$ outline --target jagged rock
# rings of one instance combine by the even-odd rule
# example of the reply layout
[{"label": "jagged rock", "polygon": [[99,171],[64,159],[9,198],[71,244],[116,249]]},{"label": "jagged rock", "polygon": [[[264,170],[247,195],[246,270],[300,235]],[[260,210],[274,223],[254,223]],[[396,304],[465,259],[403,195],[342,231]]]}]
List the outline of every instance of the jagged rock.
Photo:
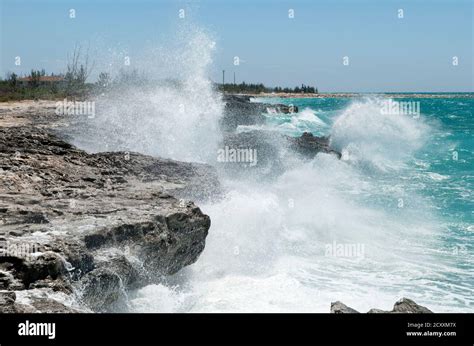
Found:
[{"label": "jagged rock", "polygon": [[229,95],[225,95],[223,99],[225,103],[225,108],[223,116],[221,120],[221,128],[225,131],[231,131],[236,129],[240,125],[256,125],[265,123],[265,117],[262,113],[266,112],[266,108],[262,104],[250,102],[250,98]]},{"label": "jagged rock", "polygon": [[[89,154],[66,143],[46,131],[31,127],[14,127],[0,128],[0,151],[2,160],[0,164],[0,168],[4,171],[4,179],[8,178],[13,185],[4,187],[9,190],[17,189],[29,193],[28,186],[33,186],[43,196],[49,197],[65,195],[69,197],[74,197],[78,191],[83,196],[91,195],[93,189],[106,190],[115,190],[134,180],[142,182],[152,182],[162,187],[162,191],[172,194],[200,200],[215,196],[219,191],[220,184],[214,170],[210,166],[202,164],[180,162],[133,153],[117,152],[110,152],[94,154]],[[34,223],[44,224],[49,222],[48,215],[39,211],[21,210],[15,218],[15,222]],[[39,203],[39,201],[29,201],[28,203]],[[5,180],[0,182],[6,184]]]},{"label": "jagged rock", "polygon": [[126,306],[126,299],[125,288],[119,275],[108,268],[99,268],[86,274],[81,281],[80,298],[82,302],[95,311],[104,312],[118,310],[123,310]]},{"label": "jagged rock", "polygon": [[[367,313],[434,313],[427,308],[423,306],[419,305],[413,301],[407,298],[402,298],[396,302],[392,311],[386,311],[379,309],[374,308],[369,310]],[[353,309],[338,301],[331,304],[331,313],[357,313],[357,311]]]},{"label": "jagged rock", "polygon": [[17,309],[28,309],[24,312],[28,312],[30,306],[36,310],[30,312],[51,313],[78,313],[82,311],[67,306],[55,300],[47,298],[33,298],[28,306],[17,304]]},{"label": "jagged rock", "polygon": [[321,152],[335,154],[340,159],[342,154],[337,151],[330,148],[329,141],[329,137],[318,137],[308,132],[304,132],[300,137],[286,137],[290,143],[290,147],[295,151],[305,157],[312,158],[318,153]]},{"label": "jagged rock", "polygon": [[0,313],[15,313],[16,311],[14,304],[15,304],[16,296],[15,292],[11,291],[0,291]]},{"label": "jagged rock", "polygon": [[242,95],[234,95],[226,94],[222,96],[225,104],[225,109],[223,117],[221,120],[221,126],[223,130],[228,131],[235,130],[240,125],[255,125],[264,124],[266,119],[263,113],[285,113],[285,114],[298,112],[298,107],[279,104],[271,104],[252,102],[251,103],[250,96]]},{"label": "jagged rock", "polygon": [[112,311],[124,306],[121,301],[126,290],[140,287],[158,280],[163,276],[173,274],[185,266],[195,262],[203,248],[211,220],[187,198],[207,199],[217,195],[220,189],[216,173],[210,166],[162,159],[133,153],[107,153],[89,154],[63,141],[47,131],[34,126],[0,127],[0,289],[21,292],[31,303],[27,305],[14,303],[7,299],[0,300],[0,309],[11,312],[65,312],[68,307],[62,307],[63,303],[32,295],[37,291],[57,292],[67,295],[80,292],[85,306],[95,311]]},{"label": "jagged rock", "polygon": [[0,291],[0,313],[39,313],[37,312],[45,313],[75,313],[80,312],[79,310],[69,307],[53,299],[42,297],[33,296],[29,298],[28,304],[25,304],[16,302],[17,297],[15,292],[11,291]]},{"label": "jagged rock", "polygon": [[[251,177],[253,173],[258,176],[278,176],[283,172],[285,163],[291,162],[296,153],[301,159],[311,159],[320,152],[333,154],[340,158],[341,154],[330,148],[328,137],[318,137],[306,132],[301,136],[296,138],[283,135],[274,131],[253,130],[251,131],[226,134],[224,137],[220,147],[222,152],[229,152],[223,160],[217,162],[217,166],[223,169],[230,174]],[[232,150],[237,158],[233,160],[231,154]],[[250,161],[245,159],[250,157]]]},{"label": "jagged rock", "polygon": [[249,174],[266,175],[264,176],[278,175],[283,171],[282,152],[283,149],[282,144],[284,139],[281,135],[268,131],[261,131],[256,130],[247,132],[229,134],[224,137],[220,150],[223,151],[224,157],[222,161],[218,159],[217,166],[225,170],[228,174],[248,176]]},{"label": "jagged rock", "polygon": [[371,308],[373,309],[371,309],[366,313],[390,313],[390,311],[380,310],[382,309]]},{"label": "jagged rock", "polygon": [[344,313],[359,313],[359,312],[347,306],[341,302],[340,301],[336,301],[331,303],[331,313],[341,314]]},{"label": "jagged rock", "polygon": [[432,311],[427,308],[423,306],[419,305],[413,301],[407,298],[403,298],[401,299],[395,303],[393,310],[390,312],[397,313],[433,313]]},{"label": "jagged rock", "polygon": [[[329,147],[329,137],[318,137],[306,132],[299,137],[295,137],[285,136],[277,132],[252,130],[254,131],[235,133],[227,133],[224,137],[223,146],[246,149],[247,148],[257,149],[263,162],[263,166],[269,160],[273,161],[277,158],[280,146],[288,147],[297,153],[308,158],[313,158],[317,153],[322,152],[335,154],[340,158],[341,154]],[[294,113],[298,112],[298,107],[279,104],[269,104],[253,102],[250,101],[250,96],[242,95],[232,95],[227,94],[222,97],[226,105],[222,123],[225,131],[235,130],[240,125],[256,125],[265,123],[265,118],[261,113]]]}]

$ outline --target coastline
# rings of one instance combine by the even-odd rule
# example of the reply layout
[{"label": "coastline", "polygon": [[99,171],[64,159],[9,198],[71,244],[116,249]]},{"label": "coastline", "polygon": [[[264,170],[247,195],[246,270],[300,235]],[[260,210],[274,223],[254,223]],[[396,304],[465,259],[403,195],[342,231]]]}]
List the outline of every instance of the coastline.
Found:
[{"label": "coastline", "polygon": [[474,98],[474,92],[469,92],[425,93],[421,92],[409,93],[410,92],[402,93],[357,93],[335,92],[333,93],[257,93],[243,93],[239,94],[233,93],[224,93],[227,95],[245,96],[254,98],[258,97],[267,98],[357,98],[370,96],[374,97],[397,98],[470,98]]},{"label": "coastline", "polygon": [[[253,103],[242,97],[230,97],[226,94],[221,147],[242,149],[251,148],[256,152],[254,161],[233,160],[228,157],[211,166],[150,156],[145,153],[119,151],[91,154],[73,146],[64,131],[71,128],[76,119],[55,114],[55,101],[20,101],[0,104],[1,155],[4,160],[5,179],[2,193],[5,198],[2,231],[12,258],[25,264],[19,271],[10,266],[0,272],[6,280],[0,294],[0,312],[130,312],[126,293],[158,283],[161,276],[170,276],[197,261],[204,249],[219,254],[212,242],[205,243],[208,233],[218,232],[219,226],[228,224],[227,218],[220,215],[229,204],[214,201],[209,213],[198,208],[205,198],[218,200],[221,191],[219,173],[248,183],[253,175],[269,180],[284,173],[283,151],[279,151],[280,146],[304,160],[312,160],[319,151],[341,159],[341,154],[332,147],[328,137],[317,137],[308,132],[294,138],[258,129],[245,132],[237,131],[238,126],[256,126],[266,120],[261,113],[272,107],[279,113],[298,113],[298,107],[293,108],[279,103],[269,104],[263,99]],[[357,305],[347,296],[338,293],[335,297],[329,296],[323,301],[331,305],[331,313],[354,313],[360,311],[375,313],[443,311],[443,307],[421,299],[419,295],[411,295],[420,305],[405,297],[389,311],[387,301],[376,302],[378,307]],[[34,258],[12,253],[21,244],[41,255]],[[257,212],[258,217],[274,217],[263,209]],[[35,232],[43,232],[41,242],[31,237]],[[253,199],[253,195],[238,204],[239,208]],[[165,235],[170,242],[160,247],[160,241]],[[250,230],[245,246],[254,241]],[[31,276],[35,268],[41,268],[41,275]],[[137,263],[129,260],[129,255],[139,258]],[[318,198],[308,201],[316,206],[319,202]],[[73,267],[63,266],[63,257]],[[295,198],[293,190],[285,198]],[[217,227],[210,231],[211,219]],[[78,300],[74,300],[76,292],[82,292]],[[329,244],[330,240],[320,240],[322,245]],[[346,302],[358,310],[347,306],[336,299]],[[48,267],[51,262],[55,265],[52,272]],[[297,196],[296,201],[304,201],[303,196]],[[321,161],[323,170],[328,161]],[[211,266],[213,261],[199,265]],[[190,203],[181,204],[185,197]],[[124,227],[130,232],[122,235]],[[225,243],[232,244],[232,237]],[[140,263],[147,263],[144,270]],[[159,312],[159,305],[152,305]],[[350,244],[361,244],[355,240]]]}]

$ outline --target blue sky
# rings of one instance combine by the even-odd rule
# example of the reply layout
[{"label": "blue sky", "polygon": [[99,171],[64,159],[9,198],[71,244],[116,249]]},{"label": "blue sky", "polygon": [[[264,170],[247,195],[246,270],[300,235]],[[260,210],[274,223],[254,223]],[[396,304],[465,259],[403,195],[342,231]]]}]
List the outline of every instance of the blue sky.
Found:
[{"label": "blue sky", "polygon": [[[47,72],[64,72],[68,55],[76,44],[91,47],[91,60],[97,59],[90,81],[107,65],[107,56],[125,54],[135,61],[134,56],[142,55],[145,47],[168,44],[182,26],[191,24],[206,31],[217,42],[209,77],[219,82],[224,68],[229,82],[236,71],[237,81],[262,82],[267,85],[295,86],[302,83],[317,86],[320,91],[473,91],[473,0],[305,0],[283,1],[257,0],[146,1],[118,0],[1,0],[1,34],[0,74],[4,77],[9,70],[23,75],[32,69],[45,68]],[[186,9],[186,19],[179,19],[179,9]],[[76,10],[76,19],[69,18],[69,9]],[[15,56],[21,56],[21,66],[15,66]],[[240,66],[234,66],[234,56],[240,57]],[[294,9],[294,18],[288,18],[288,9]],[[343,65],[343,56],[349,57],[349,65]],[[459,65],[453,66],[453,56],[458,57]],[[399,9],[403,10],[403,18],[398,18]]]}]

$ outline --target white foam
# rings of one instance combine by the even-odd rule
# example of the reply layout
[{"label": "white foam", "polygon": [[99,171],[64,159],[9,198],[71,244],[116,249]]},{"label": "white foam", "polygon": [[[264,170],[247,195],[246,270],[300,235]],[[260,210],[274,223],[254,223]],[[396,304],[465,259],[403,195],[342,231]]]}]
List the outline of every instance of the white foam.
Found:
[{"label": "white foam", "polygon": [[[206,161],[215,160],[217,146],[220,136],[217,125],[223,109],[220,96],[213,88],[212,82],[208,77],[208,69],[212,61],[212,52],[215,48],[215,43],[208,34],[194,27],[188,27],[179,32],[172,47],[163,47],[148,50],[141,61],[135,63],[133,67],[146,72],[146,77],[154,83],[140,86],[124,84],[118,93],[106,94],[96,101],[96,115],[94,119],[85,120],[88,126],[87,134],[82,133],[76,139],[79,145],[89,151],[132,151],[186,161]],[[164,81],[168,76],[172,77],[174,82]],[[91,137],[87,143],[82,140],[87,135]]]},{"label": "white foam", "polygon": [[310,108],[306,107],[306,108],[299,112],[295,114],[292,118],[292,122],[298,123],[299,122],[303,121],[313,123],[320,126],[326,126],[328,125],[317,116],[315,111]]},{"label": "white foam", "polygon": [[450,178],[447,176],[432,172],[429,172],[428,175],[432,180],[438,181],[442,181]]},{"label": "white foam", "polygon": [[[229,192],[222,201],[200,207],[211,217],[212,222],[204,251],[197,262],[179,273],[183,285],[151,285],[131,294],[130,307],[137,312],[217,312],[252,311],[256,312],[299,311],[329,312],[330,302],[340,300],[362,312],[374,307],[389,309],[398,298],[406,296],[438,311],[463,311],[474,300],[468,296],[469,287],[462,283],[453,291],[448,291],[450,298],[440,307],[440,296],[448,294],[442,283],[452,273],[451,256],[439,257],[440,241],[440,228],[428,205],[422,204],[412,190],[408,198],[417,208],[397,207],[398,200],[407,196],[404,185],[391,176],[381,176],[376,173],[402,169],[412,154],[422,146],[430,132],[422,117],[415,119],[409,116],[381,114],[382,101],[375,99],[354,102],[342,112],[332,125],[331,144],[344,153],[341,161],[331,155],[320,154],[311,162],[298,162],[277,180],[255,184],[247,182],[223,182]],[[222,102],[213,90],[207,76],[207,70],[212,61],[213,40],[199,30],[184,35],[183,48],[170,53],[159,53],[166,67],[185,82],[177,86],[157,85],[151,88],[127,90],[120,98],[105,99],[95,120],[96,129],[103,144],[110,150],[130,150],[182,160],[203,161],[214,160],[219,137],[218,120],[222,113]],[[291,121],[277,126],[281,130],[300,132],[307,130],[314,132],[327,125],[310,107],[291,117]],[[365,246],[362,256],[330,256],[325,250],[333,244],[361,244]],[[258,128],[250,126],[238,128],[242,131]],[[362,168],[370,167],[370,176]]]},{"label": "white foam", "polygon": [[[397,299],[406,296],[437,311],[464,311],[455,301],[439,304],[439,294],[444,291],[437,283],[447,272],[448,263],[438,258],[440,228],[428,209],[419,207],[415,210],[373,205],[370,198],[393,194],[393,188],[381,191],[378,182],[360,173],[357,167],[328,155],[318,155],[313,162],[298,165],[288,171],[274,183],[253,185],[234,182],[226,198],[217,203],[202,206],[203,211],[211,217],[212,223],[204,251],[195,264],[183,270],[186,285],[163,295],[179,302],[172,311],[210,312],[329,312],[330,302],[340,300],[362,312],[374,307],[390,310]],[[364,256],[327,256],[326,246],[336,242],[342,244],[364,244]],[[466,287],[460,284],[459,291],[451,293],[457,299],[466,299]],[[142,293],[140,306],[146,306],[156,299]],[[169,311],[170,306],[161,302],[155,307]],[[363,196],[371,196],[367,201]],[[419,278],[426,278],[422,283]]]},{"label": "white foam", "polygon": [[335,148],[346,153],[346,157],[354,162],[367,162],[380,170],[395,169],[424,144],[429,134],[429,128],[424,122],[422,117],[415,118],[409,115],[387,114],[382,111],[386,101],[372,98],[354,102],[348,107],[335,119],[331,131],[331,145]]}]

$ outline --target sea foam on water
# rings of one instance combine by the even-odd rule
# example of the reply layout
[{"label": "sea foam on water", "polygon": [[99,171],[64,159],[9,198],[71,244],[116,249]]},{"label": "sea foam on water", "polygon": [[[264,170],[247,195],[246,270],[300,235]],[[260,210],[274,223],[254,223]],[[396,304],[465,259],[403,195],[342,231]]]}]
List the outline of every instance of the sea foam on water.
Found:
[{"label": "sea foam on water", "polygon": [[[416,191],[406,192],[400,176],[411,177],[407,162],[423,146],[430,134],[430,129],[422,118],[382,113],[383,100],[373,99],[353,101],[334,118],[326,117],[324,121],[309,107],[287,121],[293,131],[327,131],[333,146],[344,154],[342,160],[328,154],[318,154],[313,160],[305,162],[295,159],[287,163],[285,172],[275,180],[253,182],[227,177],[223,171],[221,178],[226,195],[220,200],[199,205],[212,221],[205,248],[198,261],[165,282],[145,287],[129,294],[131,311],[139,312],[201,312],[328,312],[331,301],[340,300],[362,312],[375,306],[388,309],[400,296],[408,296],[436,311],[455,310],[455,306],[440,306],[436,288],[429,292],[420,279],[445,275],[438,260],[440,226],[430,209]],[[221,135],[218,125],[224,106],[208,77],[215,43],[204,31],[187,29],[179,33],[177,41],[168,49],[153,48],[146,55],[143,66],[152,76],[152,83],[120,89],[119,93],[107,95],[97,101],[96,117],[88,122],[88,130],[74,140],[92,151],[113,150],[134,151],[178,160],[216,163],[216,154]],[[416,208],[400,207],[400,200],[420,201]],[[163,80],[163,70],[172,78],[172,82]],[[329,253],[327,249],[335,244],[337,249]],[[353,250],[338,252],[338,247]],[[90,136],[93,140],[84,141],[84,136]]]}]

